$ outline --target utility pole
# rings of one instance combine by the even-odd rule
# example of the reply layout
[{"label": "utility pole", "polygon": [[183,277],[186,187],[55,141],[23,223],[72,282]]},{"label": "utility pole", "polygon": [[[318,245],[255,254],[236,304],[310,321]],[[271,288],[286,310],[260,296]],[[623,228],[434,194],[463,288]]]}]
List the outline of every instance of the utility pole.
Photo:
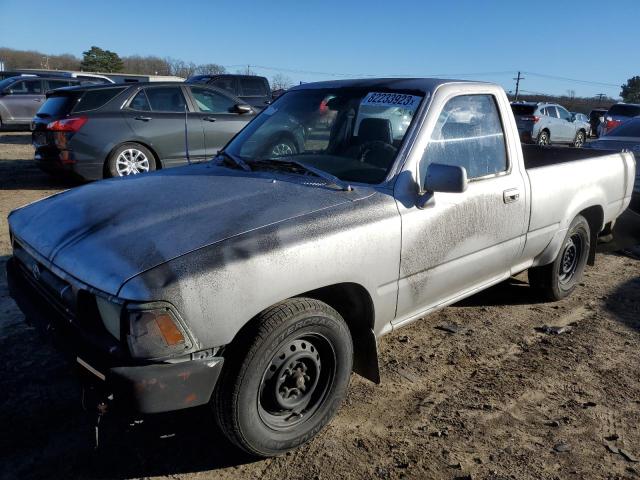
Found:
[{"label": "utility pole", "polygon": [[518,101],[519,89],[519,85],[520,81],[525,79],[525,78],[521,76],[521,72],[519,70],[516,78],[513,78],[513,80],[516,80],[515,99],[515,101]]},{"label": "utility pole", "polygon": [[596,97],[598,97],[598,105],[600,105],[603,97],[606,95],[602,93],[598,93],[600,94],[596,94]]}]

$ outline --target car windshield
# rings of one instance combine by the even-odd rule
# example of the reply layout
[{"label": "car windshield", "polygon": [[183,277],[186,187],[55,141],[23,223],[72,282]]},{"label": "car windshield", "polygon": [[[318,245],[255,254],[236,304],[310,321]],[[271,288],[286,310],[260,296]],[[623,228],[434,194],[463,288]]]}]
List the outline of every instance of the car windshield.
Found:
[{"label": "car windshield", "polygon": [[605,136],[607,137],[636,137],[640,139],[640,119],[631,119],[614,129]]},{"label": "car windshield", "polygon": [[266,160],[297,161],[346,181],[373,184],[382,182],[393,164],[400,146],[420,104],[425,96],[424,92],[406,91],[389,92],[342,88],[338,89],[322,89],[294,90],[281,96],[235,137],[225,150],[228,154],[240,158],[249,165],[253,163],[257,165]]}]

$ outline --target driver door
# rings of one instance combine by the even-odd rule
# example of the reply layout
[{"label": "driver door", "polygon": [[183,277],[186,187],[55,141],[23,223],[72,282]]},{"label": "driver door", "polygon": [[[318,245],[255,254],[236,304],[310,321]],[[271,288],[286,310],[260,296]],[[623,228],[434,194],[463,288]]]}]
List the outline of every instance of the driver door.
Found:
[{"label": "driver door", "polygon": [[461,166],[465,168],[469,180],[467,190],[461,193],[435,193],[432,201],[423,209],[402,201],[397,201],[402,219],[402,246],[396,323],[400,324],[487,284],[508,278],[510,268],[519,252],[526,228],[525,181],[517,167],[512,166],[508,157],[501,117],[495,96],[488,94],[452,96],[444,105],[419,163],[418,177],[423,186],[428,165],[432,163]]}]

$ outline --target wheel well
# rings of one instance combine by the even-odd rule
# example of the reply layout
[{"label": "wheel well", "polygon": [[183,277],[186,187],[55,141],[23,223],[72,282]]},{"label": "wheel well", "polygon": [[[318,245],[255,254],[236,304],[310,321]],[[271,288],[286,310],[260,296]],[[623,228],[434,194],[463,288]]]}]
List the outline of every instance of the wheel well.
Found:
[{"label": "wheel well", "polygon": [[375,315],[373,302],[367,290],[359,284],[353,283],[339,283],[303,293],[297,296],[314,298],[331,306],[342,316],[349,327],[353,342],[354,350],[354,371],[360,375],[376,383],[380,382],[376,340],[374,332]]},{"label": "wheel well", "polygon": [[131,143],[141,145],[148,149],[152,154],[156,163],[156,170],[162,169],[162,163],[160,160],[158,155],[152,147],[147,144],[143,142],[137,141],[125,141],[119,143],[112,148],[107,155],[104,161],[103,166],[103,177],[107,179],[108,173],[108,169],[107,164],[113,152],[123,145],[127,143]]},{"label": "wheel well", "polygon": [[603,228],[604,214],[602,207],[598,206],[593,206],[579,212],[587,221],[590,228],[590,250],[587,262],[589,265],[593,266],[595,262],[595,258],[598,235]]}]

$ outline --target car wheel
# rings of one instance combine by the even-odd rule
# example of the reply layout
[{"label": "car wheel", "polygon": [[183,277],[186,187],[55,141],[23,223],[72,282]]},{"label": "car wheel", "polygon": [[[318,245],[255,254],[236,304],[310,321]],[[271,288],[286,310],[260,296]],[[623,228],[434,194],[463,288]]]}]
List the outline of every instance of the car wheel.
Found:
[{"label": "car wheel", "polygon": [[582,279],[590,248],[590,228],[586,219],[579,214],[572,222],[568,230],[561,248],[554,262],[548,265],[530,268],[528,274],[530,286],[541,290],[547,299],[553,301],[560,300],[568,296]]},{"label": "car wheel", "polygon": [[539,135],[538,137],[537,144],[543,146],[550,145],[550,136],[548,131],[547,130],[543,130]]},{"label": "car wheel", "polygon": [[298,150],[297,146],[294,141],[290,139],[285,137],[281,137],[273,143],[270,146],[267,151],[267,157],[278,157],[292,155],[297,154]]},{"label": "car wheel", "polygon": [[318,433],[333,417],[346,394],[352,367],[353,348],[349,329],[339,313],[325,303],[309,298],[295,298],[276,305],[260,314],[253,326],[240,334],[227,351],[223,371],[213,398],[213,408],[220,428],[231,442],[252,455],[267,457],[281,454],[306,442]]},{"label": "car wheel", "polygon": [[112,152],[107,161],[106,172],[110,177],[120,177],[138,174],[156,170],[156,164],[154,155],[145,147],[136,143],[125,143]]},{"label": "car wheel", "polygon": [[580,148],[584,145],[585,141],[585,135],[584,131],[581,130],[577,132],[576,137],[574,141],[574,147],[579,148]]}]

